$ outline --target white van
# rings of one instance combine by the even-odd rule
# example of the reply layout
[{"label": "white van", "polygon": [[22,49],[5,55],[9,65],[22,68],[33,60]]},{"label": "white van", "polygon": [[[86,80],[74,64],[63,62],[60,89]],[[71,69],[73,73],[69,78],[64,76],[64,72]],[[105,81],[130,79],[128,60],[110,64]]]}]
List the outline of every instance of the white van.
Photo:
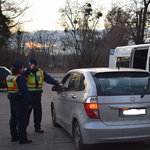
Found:
[{"label": "white van", "polygon": [[116,47],[116,49],[114,50],[110,50],[109,61],[109,67],[112,68],[117,68],[115,67],[124,68],[136,68],[143,69],[149,71],[150,71],[150,44],[143,44],[139,45],[134,45],[126,46]]}]

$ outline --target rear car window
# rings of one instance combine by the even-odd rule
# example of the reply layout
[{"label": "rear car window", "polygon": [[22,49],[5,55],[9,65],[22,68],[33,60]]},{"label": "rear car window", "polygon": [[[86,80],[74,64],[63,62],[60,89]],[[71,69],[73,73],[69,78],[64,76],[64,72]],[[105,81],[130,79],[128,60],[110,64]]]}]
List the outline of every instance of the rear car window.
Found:
[{"label": "rear car window", "polygon": [[94,78],[97,88],[97,92],[98,96],[102,95],[106,96],[111,95],[138,95],[143,93],[144,91],[144,94],[150,94],[150,90],[149,81],[150,81],[149,77],[149,73],[139,72],[113,72],[109,73],[99,73],[95,75],[94,74]]}]

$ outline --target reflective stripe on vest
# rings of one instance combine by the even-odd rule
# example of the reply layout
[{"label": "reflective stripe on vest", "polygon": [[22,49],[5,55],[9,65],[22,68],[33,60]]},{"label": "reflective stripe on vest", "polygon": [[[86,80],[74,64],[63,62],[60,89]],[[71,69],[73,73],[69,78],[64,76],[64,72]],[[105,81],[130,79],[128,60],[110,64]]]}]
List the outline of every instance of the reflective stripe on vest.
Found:
[{"label": "reflective stripe on vest", "polygon": [[20,74],[15,75],[17,76],[13,75],[8,75],[6,79],[7,82],[8,92],[13,93],[18,93],[19,91],[18,84],[17,86],[16,80],[19,75],[20,77]]},{"label": "reflective stripe on vest", "polygon": [[27,76],[26,80],[27,78],[27,84],[29,92],[30,91],[37,91],[42,90],[43,83],[44,79],[43,70],[42,72],[40,68],[36,73],[36,75],[38,82],[38,87],[36,88],[35,76],[34,76],[32,72],[28,75],[30,76]]}]

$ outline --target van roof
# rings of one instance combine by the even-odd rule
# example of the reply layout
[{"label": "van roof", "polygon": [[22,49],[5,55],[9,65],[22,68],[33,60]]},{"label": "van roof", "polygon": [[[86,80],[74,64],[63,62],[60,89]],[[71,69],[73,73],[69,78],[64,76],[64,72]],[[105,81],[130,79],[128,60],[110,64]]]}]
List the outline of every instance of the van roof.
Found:
[{"label": "van roof", "polygon": [[115,47],[118,48],[130,48],[143,47],[149,47],[150,45],[150,43],[146,44],[144,44],[134,45],[122,46]]},{"label": "van roof", "polygon": [[119,55],[122,56],[130,56],[131,52],[134,48],[139,48],[140,50],[144,49],[142,50],[146,49],[144,48],[149,49],[150,45],[150,44],[141,44],[139,45],[134,45],[124,46],[116,47],[115,52],[115,54],[119,56]]}]

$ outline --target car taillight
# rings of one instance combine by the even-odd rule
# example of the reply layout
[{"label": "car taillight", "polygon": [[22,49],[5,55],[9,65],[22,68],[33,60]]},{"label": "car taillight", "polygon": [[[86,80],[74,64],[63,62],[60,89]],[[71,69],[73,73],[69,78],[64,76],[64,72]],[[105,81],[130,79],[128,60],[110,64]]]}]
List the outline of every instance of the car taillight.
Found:
[{"label": "car taillight", "polygon": [[84,104],[84,107],[87,114],[89,118],[98,118],[96,119],[100,118],[99,115],[99,111],[98,106],[97,97],[89,97]]}]

